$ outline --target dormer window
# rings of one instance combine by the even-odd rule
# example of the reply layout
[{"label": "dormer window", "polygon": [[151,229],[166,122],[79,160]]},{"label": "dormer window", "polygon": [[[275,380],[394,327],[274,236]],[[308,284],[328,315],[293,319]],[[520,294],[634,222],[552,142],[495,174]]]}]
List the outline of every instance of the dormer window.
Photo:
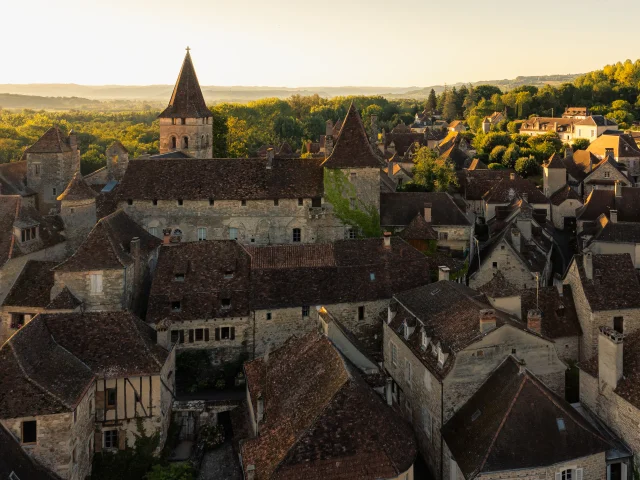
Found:
[{"label": "dormer window", "polygon": [[423,330],[421,333],[421,347],[424,349],[426,349],[428,345],[428,337],[425,331]]},{"label": "dormer window", "polygon": [[444,353],[441,347],[439,345],[437,353],[438,359],[438,363],[441,365],[439,366],[443,366],[445,361],[444,354]]},{"label": "dormer window", "polygon": [[184,282],[185,278],[185,274],[183,273],[176,273],[174,276],[174,281],[179,282]]},{"label": "dormer window", "polygon": [[375,274],[376,273],[372,272],[370,274],[370,281],[375,281]]},{"label": "dormer window", "polygon": [[231,305],[231,299],[229,298],[225,298],[221,299],[221,305],[223,309],[229,309]]},{"label": "dormer window", "polygon": [[172,312],[180,312],[181,310],[181,302],[179,301],[172,301],[171,304],[171,308]]},{"label": "dormer window", "polygon": [[224,278],[226,279],[230,279],[233,278],[234,274],[233,270],[225,270],[224,274]]},{"label": "dormer window", "polygon": [[32,227],[21,229],[21,239],[22,243],[37,239],[38,235],[38,228],[39,227],[36,226]]},{"label": "dormer window", "polygon": [[407,323],[404,323],[403,326],[403,334],[405,339],[408,340],[409,338],[409,327]]}]

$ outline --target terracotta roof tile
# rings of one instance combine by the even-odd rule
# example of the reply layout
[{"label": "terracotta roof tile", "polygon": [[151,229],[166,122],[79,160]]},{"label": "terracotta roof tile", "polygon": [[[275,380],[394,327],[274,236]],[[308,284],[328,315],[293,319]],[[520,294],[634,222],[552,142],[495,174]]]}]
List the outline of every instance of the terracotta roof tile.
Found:
[{"label": "terracotta roof tile", "polygon": [[3,306],[37,307],[44,308],[50,303],[50,292],[54,285],[54,274],[52,270],[57,264],[56,262],[48,262],[29,260],[24,266],[20,274],[12,286],[3,303]]},{"label": "terracotta roof tile", "polygon": [[58,127],[51,127],[31,146],[25,150],[25,153],[63,153],[72,151],[69,141],[69,137],[62,132]]}]

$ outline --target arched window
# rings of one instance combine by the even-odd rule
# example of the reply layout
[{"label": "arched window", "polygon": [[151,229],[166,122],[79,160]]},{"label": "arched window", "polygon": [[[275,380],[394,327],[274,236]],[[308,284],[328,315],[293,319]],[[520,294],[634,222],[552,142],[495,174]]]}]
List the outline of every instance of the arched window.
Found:
[{"label": "arched window", "polygon": [[187,149],[189,148],[189,138],[186,136],[184,136],[182,140],[182,148]]},{"label": "arched window", "polygon": [[172,149],[176,149],[177,147],[177,141],[176,137],[171,137],[171,147]]},{"label": "arched window", "polygon": [[185,125],[186,124],[186,120],[185,118],[181,118],[181,125]]}]

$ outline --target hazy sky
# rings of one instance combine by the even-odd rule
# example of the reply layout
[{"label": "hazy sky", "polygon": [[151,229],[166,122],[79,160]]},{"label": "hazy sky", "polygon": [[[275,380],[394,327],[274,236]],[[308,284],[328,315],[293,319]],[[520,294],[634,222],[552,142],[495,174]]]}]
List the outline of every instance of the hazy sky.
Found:
[{"label": "hazy sky", "polygon": [[618,0],[614,6],[600,0],[539,0],[527,3],[521,0],[407,0],[403,1],[375,0],[16,0],[3,4],[0,53],[0,83],[63,83],[141,85],[174,83],[187,44],[190,48],[201,85],[336,86],[356,85],[395,86],[425,85],[508,78],[525,75],[586,72],[623,59],[640,57],[640,37],[636,35],[640,0]]}]

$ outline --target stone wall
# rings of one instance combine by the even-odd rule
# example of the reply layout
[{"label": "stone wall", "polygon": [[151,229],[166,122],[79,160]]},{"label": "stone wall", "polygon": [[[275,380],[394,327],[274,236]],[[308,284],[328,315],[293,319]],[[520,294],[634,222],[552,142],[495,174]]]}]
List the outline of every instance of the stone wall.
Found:
[{"label": "stone wall", "polygon": [[[55,281],[51,295],[53,299],[66,286],[76,298],[83,302],[87,311],[117,311],[126,309],[130,304],[133,275],[133,266],[116,270],[106,270],[73,272],[55,271]],[[90,274],[102,274],[102,293],[91,294]]]},{"label": "stone wall", "polygon": [[68,250],[71,255],[87,237],[89,233],[95,225],[97,221],[96,208],[96,204],[94,199],[73,201],[63,200],[61,203],[60,215],[63,221]]},{"label": "stone wall", "polygon": [[555,343],[555,347],[559,357],[564,362],[568,364],[570,362],[578,362],[580,359],[580,336],[572,336],[568,337],[559,337],[554,339]]},{"label": "stone wall", "polygon": [[640,269],[640,243],[609,242],[595,241],[589,244],[589,249],[595,254],[621,254],[628,253],[630,256],[635,267]]},{"label": "stone wall", "polygon": [[563,230],[564,228],[564,217],[576,219],[576,209],[582,206],[582,202],[573,199],[569,199],[564,201],[561,205],[557,206],[552,204],[551,207],[551,215],[554,226],[558,229]]},{"label": "stone wall", "polygon": [[[631,182],[618,170],[609,164],[603,164],[598,168],[590,173],[586,180],[601,180],[611,184],[609,185],[597,185],[597,189],[603,189],[614,190],[614,181],[620,181],[623,186],[632,186]],[[596,186],[585,183],[584,186],[584,197],[586,198]]]},{"label": "stone wall", "polygon": [[[91,462],[93,454],[90,449],[94,426],[93,416],[91,410],[93,403],[93,393],[90,388],[76,409],[76,418],[74,423],[74,412],[50,415],[2,420],[3,425],[20,441],[23,421],[36,421],[37,435],[37,444],[22,445],[24,449],[45,467],[53,471],[64,479],[75,480],[83,480],[91,472]],[[76,462],[73,461],[73,451],[75,447]]]},{"label": "stone wall", "polygon": [[636,468],[640,468],[640,437],[639,433],[640,417],[640,410],[616,394],[610,385],[580,370],[580,403],[595,414],[625,442],[634,453],[634,460]]},{"label": "stone wall", "polygon": [[[479,270],[472,275],[469,280],[469,286],[472,288],[478,288],[492,280],[495,272],[500,271],[508,282],[515,286],[523,288],[536,288],[536,280],[526,265],[523,264],[508,242],[502,239],[502,242],[494,248],[490,255],[483,257],[481,252],[482,265]],[[495,267],[492,265],[496,263]]]},{"label": "stone wall", "polygon": [[543,170],[543,191],[546,196],[549,197],[558,190],[566,185],[566,169],[562,168],[554,168],[550,169],[545,167]]},{"label": "stone wall", "polygon": [[438,233],[439,238],[437,244],[440,247],[447,247],[453,250],[463,251],[469,249],[470,246],[471,226],[459,226],[455,225],[451,226],[444,225],[440,226],[433,225],[434,230]]},{"label": "stone wall", "polygon": [[[181,150],[195,158],[212,158],[212,118],[184,118],[185,125],[180,124],[182,119],[160,118],[160,153],[164,153],[176,150]],[[184,137],[188,137],[188,146],[185,147],[183,141]],[[176,148],[173,147],[172,140],[173,136],[176,140]]]},{"label": "stone wall", "polygon": [[42,214],[48,214],[52,209],[56,210],[60,207],[57,198],[64,190],[71,180],[74,174],[80,167],[80,153],[76,148],[74,151],[62,153],[26,153],[27,167],[27,186],[36,192],[38,197],[38,207]]}]

